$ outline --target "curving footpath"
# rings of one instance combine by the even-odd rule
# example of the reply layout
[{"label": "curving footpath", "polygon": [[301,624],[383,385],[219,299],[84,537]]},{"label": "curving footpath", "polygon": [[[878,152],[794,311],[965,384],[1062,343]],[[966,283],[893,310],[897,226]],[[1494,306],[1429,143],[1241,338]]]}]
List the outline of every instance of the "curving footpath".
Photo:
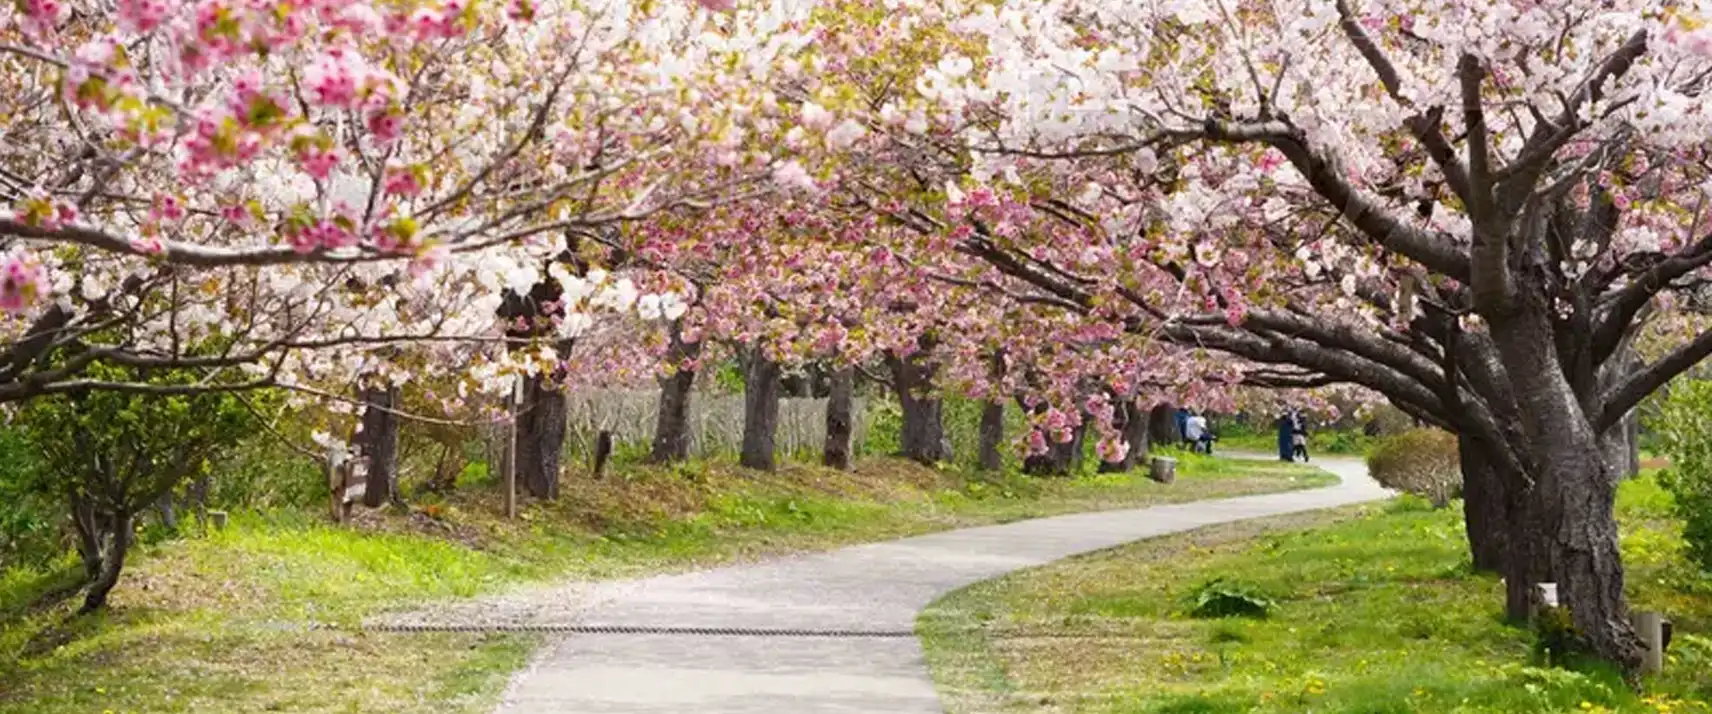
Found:
[{"label": "curving footpath", "polygon": [[[1328,508],[1387,497],[1356,460],[1327,460],[1314,464],[1341,478],[1340,486],[1130,510],[1077,514],[947,532],[703,572],[594,585],[569,624],[620,630],[622,634],[577,634],[557,640],[511,681],[499,710],[503,714],[710,714],[937,713],[943,711],[912,630],[918,612],[943,593],[1016,570],[1134,541],[1232,521]],[[751,632],[734,636],[716,633],[734,629]]]}]

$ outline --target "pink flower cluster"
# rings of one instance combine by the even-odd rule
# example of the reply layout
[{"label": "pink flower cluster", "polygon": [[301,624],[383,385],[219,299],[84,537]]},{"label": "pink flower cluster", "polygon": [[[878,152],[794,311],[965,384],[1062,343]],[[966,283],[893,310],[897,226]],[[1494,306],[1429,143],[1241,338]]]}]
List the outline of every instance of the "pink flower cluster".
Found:
[{"label": "pink flower cluster", "polygon": [[388,20],[389,30],[394,30],[396,35],[407,32],[420,41],[457,38],[465,34],[464,15],[470,8],[467,0],[448,0],[438,8],[427,7],[419,8],[405,18],[392,18]]},{"label": "pink flower cluster", "polygon": [[347,228],[348,224],[341,221],[322,219],[307,227],[287,232],[287,238],[293,250],[299,253],[306,254],[320,250],[332,250],[356,245],[357,241],[356,234]]},{"label": "pink flower cluster", "polygon": [[169,17],[173,4],[164,0],[118,0],[116,7],[121,28],[127,31],[139,33],[148,33],[162,25]]},{"label": "pink flower cluster", "polygon": [[48,292],[45,271],[33,255],[22,252],[13,252],[0,263],[0,310],[15,314],[26,310],[35,305]]},{"label": "pink flower cluster", "polygon": [[71,9],[68,3],[63,0],[22,0],[18,5],[23,14],[20,25],[26,34],[39,37],[49,35],[55,32],[58,26],[69,18]]}]

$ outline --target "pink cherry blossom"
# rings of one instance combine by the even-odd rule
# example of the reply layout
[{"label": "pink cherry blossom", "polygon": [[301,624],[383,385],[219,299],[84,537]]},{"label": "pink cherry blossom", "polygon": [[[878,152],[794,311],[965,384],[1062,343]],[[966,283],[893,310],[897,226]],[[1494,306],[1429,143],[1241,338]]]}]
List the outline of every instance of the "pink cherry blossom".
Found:
[{"label": "pink cherry blossom", "polygon": [[29,254],[15,251],[0,262],[0,311],[16,314],[31,308],[46,295],[47,287],[45,273],[40,264]]}]

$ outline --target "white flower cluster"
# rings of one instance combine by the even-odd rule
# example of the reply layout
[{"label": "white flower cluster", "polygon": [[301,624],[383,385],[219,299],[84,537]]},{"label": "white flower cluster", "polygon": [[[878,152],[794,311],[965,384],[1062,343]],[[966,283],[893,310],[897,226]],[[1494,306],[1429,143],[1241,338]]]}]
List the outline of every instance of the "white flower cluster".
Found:
[{"label": "white flower cluster", "polygon": [[594,313],[628,314],[632,309],[644,320],[677,320],[688,310],[688,303],[675,292],[642,293],[630,278],[624,277],[613,278],[611,273],[601,268],[590,269],[584,276],[573,275],[563,264],[553,264],[549,270],[550,276],[562,286],[564,311],[563,330],[566,337],[576,337],[585,334],[594,326]]}]

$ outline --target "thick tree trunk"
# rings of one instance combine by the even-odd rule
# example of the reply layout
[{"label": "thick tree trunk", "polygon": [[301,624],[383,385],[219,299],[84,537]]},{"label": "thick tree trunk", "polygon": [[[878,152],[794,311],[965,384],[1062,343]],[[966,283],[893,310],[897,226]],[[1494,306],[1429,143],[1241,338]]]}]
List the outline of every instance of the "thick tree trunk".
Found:
[{"label": "thick tree trunk", "polygon": [[1531,489],[1516,488],[1505,491],[1506,505],[1505,514],[1510,520],[1505,537],[1506,550],[1501,564],[1505,583],[1505,610],[1507,619],[1516,623],[1525,623],[1533,614],[1535,584],[1552,581],[1551,547],[1544,533],[1548,527],[1538,509]]},{"label": "thick tree trunk", "polygon": [[361,397],[366,406],[361,418],[361,431],[356,440],[361,454],[368,458],[366,484],[363,502],[366,507],[375,508],[397,499],[397,456],[399,436],[399,418],[392,410],[397,407],[399,393],[396,387],[364,389]]},{"label": "thick tree trunk", "polygon": [[1542,519],[1552,527],[1542,532],[1549,540],[1549,567],[1576,624],[1597,653],[1633,672],[1640,662],[1641,646],[1630,620],[1624,589],[1624,570],[1618,545],[1618,530],[1614,515],[1615,479],[1602,453],[1591,440],[1579,443],[1551,443],[1544,448],[1548,453],[1536,490],[1536,501]]},{"label": "thick tree trunk", "polygon": [[903,421],[900,436],[900,456],[928,465],[951,459],[950,447],[944,431],[941,400],[932,394],[933,370],[923,363],[924,351],[919,351],[903,359],[889,354],[887,358],[901,405]]},{"label": "thick tree trunk", "polygon": [[[1525,531],[1512,541],[1512,549],[1545,554],[1532,561],[1546,567],[1574,624],[1596,654],[1633,672],[1641,661],[1642,647],[1629,618],[1614,506],[1616,480],[1586,415],[1558,360],[1551,320],[1552,308],[1539,296],[1549,294],[1542,285],[1522,285],[1509,295],[1510,304],[1500,300],[1489,277],[1476,276],[1475,293],[1514,388],[1527,453],[1534,465],[1533,486],[1525,503]],[[1519,574],[1523,567],[1514,565],[1507,570]]]},{"label": "thick tree trunk", "polygon": [[1029,454],[1024,457],[1022,466],[1024,473],[1030,476],[1041,477],[1053,476],[1059,473],[1059,467],[1056,460],[1056,453],[1050,445],[1047,452],[1039,454]]},{"label": "thick tree trunk", "polygon": [[978,440],[978,468],[983,471],[996,472],[1003,468],[1004,415],[1005,409],[1004,402],[991,401],[984,403],[979,427]]},{"label": "thick tree trunk", "polygon": [[1182,435],[1177,423],[1176,417],[1177,407],[1167,403],[1160,403],[1151,409],[1148,416],[1149,423],[1148,432],[1150,443],[1155,444],[1179,444],[1182,440]]},{"label": "thick tree trunk", "polygon": [[96,576],[91,583],[80,612],[85,614],[97,611],[106,606],[108,596],[117,583],[131,543],[132,533],[132,519],[128,513],[110,514],[110,531],[101,538],[105,545],[101,549]]},{"label": "thick tree trunk", "polygon": [[567,416],[566,396],[548,374],[527,377],[525,382],[522,409],[519,418],[516,448],[516,479],[529,494],[537,498],[551,500],[557,497],[566,432]]},{"label": "thick tree trunk", "polygon": [[823,464],[827,467],[844,470],[851,469],[854,425],[853,411],[855,372],[854,367],[841,367],[831,375],[825,421],[825,440],[823,450]]},{"label": "thick tree trunk", "polygon": [[740,459],[740,464],[749,468],[771,472],[776,467],[775,444],[779,417],[781,368],[779,364],[767,358],[760,347],[752,348],[745,360],[744,425]]},{"label": "thick tree trunk", "polygon": [[1503,572],[1510,520],[1507,515],[1504,485],[1475,438],[1465,435],[1459,438],[1459,456],[1462,474],[1465,524],[1474,570],[1478,572]]},{"label": "thick tree trunk", "polygon": [[1103,461],[1099,469],[1102,473],[1122,473],[1130,471],[1144,457],[1148,447],[1148,414],[1141,410],[1138,401],[1132,398],[1120,402],[1117,414],[1118,425],[1123,441],[1128,447],[1124,458],[1117,462]]},{"label": "thick tree trunk", "polygon": [[670,375],[658,378],[660,390],[654,437],[649,459],[651,463],[664,464],[684,461],[689,457],[691,442],[689,415],[691,395],[696,372],[686,364],[700,355],[701,342],[687,343],[682,340],[679,323],[673,323],[670,333],[670,342],[666,359],[673,370]]}]

